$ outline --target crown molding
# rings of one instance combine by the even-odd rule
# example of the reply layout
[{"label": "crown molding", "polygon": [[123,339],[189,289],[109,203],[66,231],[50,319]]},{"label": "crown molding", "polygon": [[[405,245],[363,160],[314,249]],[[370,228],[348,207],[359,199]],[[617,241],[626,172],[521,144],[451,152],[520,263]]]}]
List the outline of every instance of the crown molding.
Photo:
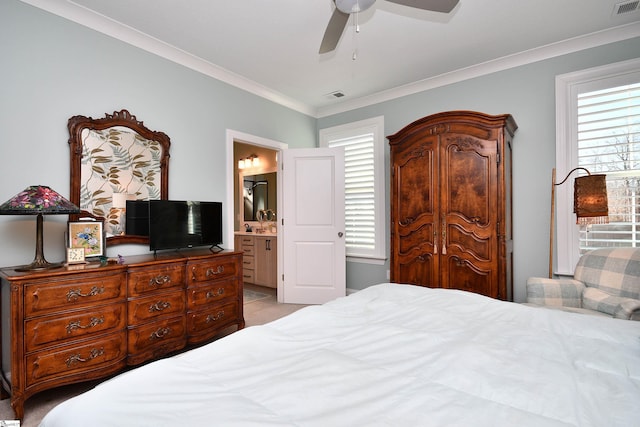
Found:
[{"label": "crown molding", "polygon": [[520,66],[611,43],[633,38],[640,37],[640,22],[636,22],[550,44],[471,66],[405,85],[400,86],[368,96],[345,101],[326,107],[322,107],[317,110],[316,119],[388,101],[443,86]]},{"label": "crown molding", "polygon": [[77,4],[69,0],[20,0],[23,2],[124,42],[213,78],[301,113],[315,117],[316,109],[309,106],[244,77],[162,41],[112,19]]},{"label": "crown molding", "polygon": [[454,83],[578,51],[640,36],[640,22],[628,24],[543,46],[482,63],[376,93],[371,95],[344,101],[324,107],[315,108],[287,96],[164,42],[77,4],[70,0],[19,0],[25,3],[59,16],[164,58],[283,106],[315,118],[320,118],[329,116],[414,94]]}]

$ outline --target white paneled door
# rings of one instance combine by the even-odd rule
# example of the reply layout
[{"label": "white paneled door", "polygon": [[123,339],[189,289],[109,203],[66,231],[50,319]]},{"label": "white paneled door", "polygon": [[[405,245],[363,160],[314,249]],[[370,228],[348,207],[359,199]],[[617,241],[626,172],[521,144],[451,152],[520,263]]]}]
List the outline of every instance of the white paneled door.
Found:
[{"label": "white paneled door", "polygon": [[283,243],[283,276],[282,295],[278,294],[280,302],[303,304],[320,304],[346,294],[346,275],[344,201],[344,152],[342,148],[315,148],[311,149],[289,149],[283,151],[282,173],[283,185],[282,229]]}]

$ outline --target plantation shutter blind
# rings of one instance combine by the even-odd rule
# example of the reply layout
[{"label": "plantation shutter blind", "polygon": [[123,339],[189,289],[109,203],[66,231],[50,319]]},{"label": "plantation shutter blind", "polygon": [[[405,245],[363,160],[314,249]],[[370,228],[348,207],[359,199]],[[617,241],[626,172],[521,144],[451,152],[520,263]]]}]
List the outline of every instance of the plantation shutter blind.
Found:
[{"label": "plantation shutter blind", "polygon": [[343,147],[345,154],[345,227],[346,247],[348,255],[356,255],[369,252],[375,249],[375,180],[374,157],[374,133],[363,133],[354,136],[328,141],[328,147]]},{"label": "plantation shutter blind", "polygon": [[580,231],[580,253],[600,247],[640,246],[640,88],[640,83],[626,85],[578,94],[577,98],[578,138],[578,164],[593,173],[603,173],[607,175],[607,188],[609,208],[609,224],[583,226]]}]

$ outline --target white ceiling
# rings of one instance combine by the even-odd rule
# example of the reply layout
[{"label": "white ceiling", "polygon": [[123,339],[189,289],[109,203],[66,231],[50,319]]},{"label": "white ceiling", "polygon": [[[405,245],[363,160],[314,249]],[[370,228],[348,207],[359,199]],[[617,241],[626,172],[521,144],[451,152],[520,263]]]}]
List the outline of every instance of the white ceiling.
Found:
[{"label": "white ceiling", "polygon": [[[462,0],[450,15],[429,12],[380,0],[370,9],[359,14],[360,33],[355,33],[353,14],[335,52],[319,55],[318,50],[326,25],[335,6],[331,0],[21,0],[153,52],[307,114],[319,117],[500,69],[611,42],[640,36],[640,7],[630,13],[614,14],[615,4],[631,2],[619,0]],[[338,99],[327,94],[340,90],[345,96]]]}]

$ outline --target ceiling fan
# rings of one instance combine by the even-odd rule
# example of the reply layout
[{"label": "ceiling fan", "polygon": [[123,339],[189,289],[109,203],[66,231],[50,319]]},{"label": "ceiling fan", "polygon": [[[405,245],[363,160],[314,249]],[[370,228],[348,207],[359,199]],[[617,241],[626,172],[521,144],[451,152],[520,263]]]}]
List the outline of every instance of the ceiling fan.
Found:
[{"label": "ceiling fan", "polygon": [[[334,0],[336,7],[328,23],[319,51],[320,54],[329,52],[335,49],[342,34],[347,24],[350,14],[362,12],[371,7],[376,0]],[[420,9],[444,13],[449,13],[458,4],[459,0],[386,0],[386,1]]]}]

